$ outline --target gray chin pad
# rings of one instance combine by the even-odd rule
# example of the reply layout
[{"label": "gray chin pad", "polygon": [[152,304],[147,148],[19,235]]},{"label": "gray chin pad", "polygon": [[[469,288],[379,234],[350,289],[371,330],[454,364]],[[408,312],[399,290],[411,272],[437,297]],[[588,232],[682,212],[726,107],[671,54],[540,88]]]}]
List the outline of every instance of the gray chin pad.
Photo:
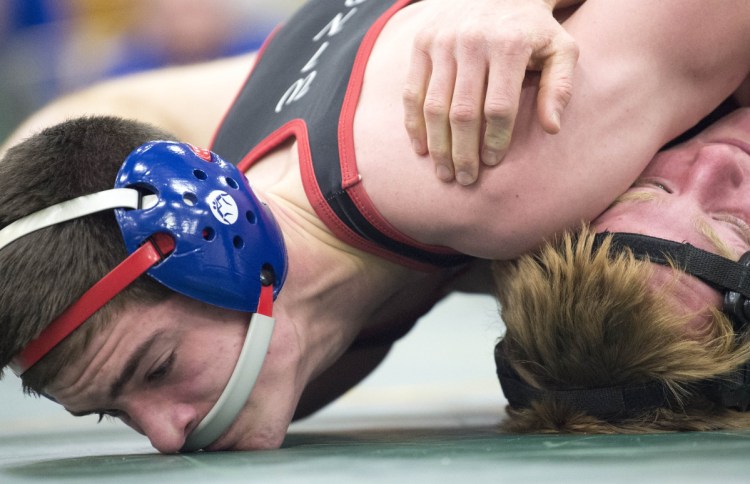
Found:
[{"label": "gray chin pad", "polygon": [[274,326],[274,318],[258,313],[254,313],[251,319],[248,331],[240,354],[232,374],[220,397],[209,412],[187,438],[180,452],[193,452],[204,448],[218,439],[232,424],[244,406],[255,384],[263,364],[270,342]]}]

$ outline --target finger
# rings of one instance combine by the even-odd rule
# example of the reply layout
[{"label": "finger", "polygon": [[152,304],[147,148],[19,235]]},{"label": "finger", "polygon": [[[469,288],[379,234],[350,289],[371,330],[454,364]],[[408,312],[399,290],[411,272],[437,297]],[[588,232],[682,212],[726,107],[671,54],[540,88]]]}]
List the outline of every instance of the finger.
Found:
[{"label": "finger", "polygon": [[562,36],[554,43],[553,53],[544,59],[540,81],[540,88],[537,101],[538,116],[543,129],[549,133],[554,134],[560,130],[562,113],[572,97],[574,72],[578,57],[578,47],[572,37]]},{"label": "finger", "polygon": [[470,39],[464,39],[457,51],[457,69],[455,86],[450,111],[450,121],[452,145],[452,157],[456,180],[463,185],[469,185],[477,179],[480,161],[480,149],[482,136],[483,116],[483,101],[485,97],[487,70],[487,63],[485,51],[480,43],[474,42]]},{"label": "finger", "polygon": [[425,93],[430,80],[432,65],[429,53],[423,45],[429,45],[430,41],[421,36],[415,41],[410,65],[402,98],[404,110],[404,121],[406,130],[415,152],[420,155],[427,155],[427,139],[423,107],[425,98]]},{"label": "finger", "polygon": [[505,155],[509,145],[518,107],[522,84],[528,62],[528,56],[526,51],[513,50],[494,53],[491,58],[484,109],[486,124],[481,157],[483,162],[488,165],[497,165]]},{"label": "finger", "polygon": [[439,54],[440,58],[434,58],[433,69],[427,90],[424,103],[424,116],[426,124],[427,143],[430,155],[435,165],[437,176],[444,181],[451,181],[454,176],[453,165],[451,157],[451,132],[449,120],[449,113],[455,82],[456,68],[455,59],[444,49],[438,49],[443,54]]}]

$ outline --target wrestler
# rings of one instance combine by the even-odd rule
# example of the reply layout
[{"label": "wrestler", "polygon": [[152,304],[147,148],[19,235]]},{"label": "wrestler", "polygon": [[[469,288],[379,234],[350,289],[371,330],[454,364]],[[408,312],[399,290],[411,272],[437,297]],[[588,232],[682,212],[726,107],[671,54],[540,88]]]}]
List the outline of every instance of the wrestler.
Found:
[{"label": "wrestler", "polygon": [[[587,2],[565,22],[582,49],[562,130],[548,135],[537,122],[533,107],[537,92],[533,82],[522,93],[513,141],[502,163],[482,177],[472,189],[431,182],[431,165],[422,158],[410,158],[411,142],[402,129],[401,95],[410,54],[402,47],[426,26],[430,2],[313,2],[274,36],[222,126],[214,144],[218,154],[236,162],[252,181],[254,194],[216,155],[176,142],[151,142],[169,135],[152,127],[112,118],[77,118],[44,131],[10,149],[1,163],[2,223],[7,246],[0,251],[0,267],[15,275],[34,274],[35,277],[2,277],[3,363],[11,361],[28,386],[55,399],[74,414],[112,414],[146,435],[160,452],[184,449],[253,449],[279,446],[304,392],[315,392],[317,380],[341,358],[364,355],[366,363],[338,382],[340,391],[365,374],[387,351],[393,339],[443,296],[447,285],[462,270],[466,255],[508,259],[537,246],[545,236],[597,215],[632,182],[658,147],[697,120],[732,91],[747,74],[748,66],[736,61],[750,39],[743,5],[731,2],[706,8],[702,2]],[[39,352],[57,337],[44,333],[41,343],[28,343],[127,255],[162,284],[143,278],[124,288],[120,276],[102,292],[125,291],[48,352]],[[128,201],[115,200],[116,222],[110,210],[28,233],[29,228],[72,208],[90,211],[89,197],[115,187]],[[251,364],[239,380],[253,390],[235,412],[212,412],[224,388],[235,388],[236,379],[229,377],[248,340]],[[268,351],[253,351],[256,330],[275,320]],[[315,81],[331,79],[323,69],[349,65],[353,74],[338,85]],[[212,179],[207,198],[184,188],[188,182]],[[301,47],[298,32],[309,55],[300,49],[289,63],[270,63],[291,47]],[[22,218],[68,200],[79,200],[46,217]],[[258,246],[261,259],[247,264],[228,263]],[[64,292],[54,281],[64,266],[82,269],[67,276]],[[332,19],[349,17],[337,37],[327,39]],[[204,260],[221,241],[225,264]],[[143,235],[144,224],[137,220],[157,212],[154,229]],[[315,159],[322,152],[341,159],[328,167]],[[236,209],[225,195],[244,192]],[[234,233],[230,227],[239,219],[247,232]],[[716,30],[706,28],[706,18],[716,18]],[[167,206],[179,207],[184,216],[175,216]],[[342,180],[338,190],[326,175]],[[187,248],[182,241],[191,238],[197,245]],[[692,38],[687,32],[705,34],[706,38]],[[179,173],[169,171],[178,166],[189,167]],[[580,199],[570,200],[569,193],[581,193]],[[583,140],[595,140],[586,151]]]},{"label": "wrestler", "polygon": [[656,155],[637,181],[606,211],[582,230],[552,239],[537,252],[496,266],[497,287],[507,331],[496,350],[498,374],[510,406],[506,429],[518,432],[553,432],[620,433],[686,430],[744,429],[750,426],[750,344],[747,337],[750,318],[748,271],[750,248],[748,181],[750,172],[750,110],[744,108],[731,112],[694,137]]}]

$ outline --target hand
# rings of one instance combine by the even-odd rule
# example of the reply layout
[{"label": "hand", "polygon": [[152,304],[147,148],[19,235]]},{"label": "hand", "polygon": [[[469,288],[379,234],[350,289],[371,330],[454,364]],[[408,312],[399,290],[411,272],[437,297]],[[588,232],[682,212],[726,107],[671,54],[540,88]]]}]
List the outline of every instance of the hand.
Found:
[{"label": "hand", "polygon": [[537,100],[539,120],[544,130],[553,134],[559,131],[561,115],[571,96],[573,72],[578,56],[578,46],[551,14],[556,0],[429,0],[431,19],[417,36],[413,47],[412,61],[403,96],[406,128],[418,155],[431,154],[439,178],[444,181],[456,180],[464,186],[473,183],[478,175],[480,161],[487,165],[497,165],[507,151],[517,112],[522,83],[527,69],[541,71],[540,87]]}]

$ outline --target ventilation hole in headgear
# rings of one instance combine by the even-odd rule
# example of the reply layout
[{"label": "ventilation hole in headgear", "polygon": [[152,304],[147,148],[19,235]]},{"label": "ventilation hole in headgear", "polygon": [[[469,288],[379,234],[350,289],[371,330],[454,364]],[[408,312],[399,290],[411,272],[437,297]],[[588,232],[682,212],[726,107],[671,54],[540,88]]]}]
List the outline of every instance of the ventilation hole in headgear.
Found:
[{"label": "ventilation hole in headgear", "polygon": [[256,217],[253,211],[248,210],[246,213],[246,217],[247,221],[251,224],[255,224],[256,222]]},{"label": "ventilation hole in headgear", "polygon": [[195,206],[198,202],[198,200],[195,194],[188,192],[183,195],[183,200],[186,205],[191,206]]},{"label": "ventilation hole in headgear", "polygon": [[232,178],[230,177],[225,177],[225,180],[228,186],[234,189],[238,189],[239,187],[238,183]]},{"label": "ventilation hole in headgear", "polygon": [[245,244],[243,239],[239,236],[235,236],[233,239],[233,244],[236,249],[241,249],[243,248]]},{"label": "ventilation hole in headgear", "polygon": [[126,188],[129,188],[137,190],[139,194],[139,209],[143,210],[148,209],[154,206],[158,203],[159,199],[158,191],[151,185],[145,183],[129,184]]},{"label": "ventilation hole in headgear", "polygon": [[274,284],[276,280],[275,272],[272,265],[268,263],[264,263],[261,269],[260,280],[262,285],[267,286]]},{"label": "ventilation hole in headgear", "polygon": [[215,235],[215,230],[210,227],[205,227],[202,231],[202,236],[206,241],[210,241],[214,239]]},{"label": "ventilation hole in headgear", "polygon": [[207,176],[205,172],[201,170],[197,169],[193,170],[193,173],[196,178],[200,180],[206,180]]}]

